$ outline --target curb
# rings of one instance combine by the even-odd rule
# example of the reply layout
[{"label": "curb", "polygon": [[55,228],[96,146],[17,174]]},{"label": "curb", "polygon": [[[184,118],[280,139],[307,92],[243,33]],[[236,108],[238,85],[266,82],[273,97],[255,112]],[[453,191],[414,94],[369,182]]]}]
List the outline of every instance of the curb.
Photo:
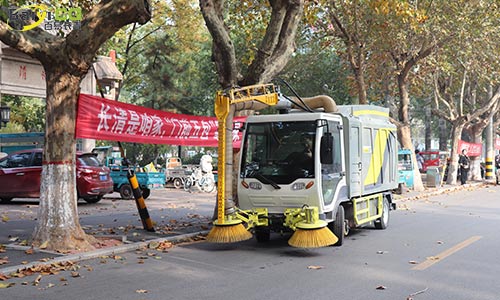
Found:
[{"label": "curb", "polygon": [[[49,265],[55,263],[60,263],[70,261],[77,262],[109,255],[126,252],[147,246],[152,242],[162,242],[166,241],[173,242],[181,242],[200,235],[206,235],[210,231],[202,231],[198,232],[190,233],[164,238],[160,238],[139,242],[112,247],[86,252],[67,255],[51,259],[44,262],[35,261],[37,262],[31,262],[27,264],[12,266],[0,269],[0,274],[9,274],[16,271],[40,265]],[[12,247],[8,245],[9,248],[15,249],[20,247]],[[53,252],[43,251],[44,252],[54,254]]]},{"label": "curb", "polygon": [[465,185],[457,185],[444,188],[442,187],[431,190],[421,192],[416,195],[398,198],[397,197],[396,202],[405,201],[417,200],[422,198],[423,197],[427,197],[434,196],[453,191],[461,190],[473,187],[487,186],[490,183],[482,182],[472,182],[474,183],[469,183],[464,186]]}]

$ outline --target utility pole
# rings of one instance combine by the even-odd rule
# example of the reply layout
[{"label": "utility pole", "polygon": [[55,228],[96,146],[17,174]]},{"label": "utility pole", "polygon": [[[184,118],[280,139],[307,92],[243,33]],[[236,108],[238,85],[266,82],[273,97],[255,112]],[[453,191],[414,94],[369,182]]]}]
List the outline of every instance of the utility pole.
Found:
[{"label": "utility pole", "polygon": [[494,158],[493,135],[493,118],[491,117],[489,121],[489,123],[486,129],[486,147],[485,168],[485,180],[488,182],[493,182],[494,176]]},{"label": "utility pole", "polygon": [[[486,128],[486,146],[485,169],[485,180],[488,182],[494,182],[494,155],[495,157],[494,148],[494,142],[493,117],[490,117],[488,126]],[[488,88],[488,96],[490,100],[493,95],[493,90],[491,84]]]}]

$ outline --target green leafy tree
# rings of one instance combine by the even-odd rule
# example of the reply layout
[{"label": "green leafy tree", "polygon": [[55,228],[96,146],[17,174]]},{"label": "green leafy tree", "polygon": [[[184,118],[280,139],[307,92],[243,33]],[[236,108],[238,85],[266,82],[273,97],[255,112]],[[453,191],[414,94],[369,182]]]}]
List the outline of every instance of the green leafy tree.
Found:
[{"label": "green leafy tree", "polygon": [[18,132],[43,132],[45,125],[45,104],[43,100],[35,98],[17,96],[7,95],[2,95],[2,100],[10,106],[11,110],[11,117],[10,122],[21,125],[23,128]]}]

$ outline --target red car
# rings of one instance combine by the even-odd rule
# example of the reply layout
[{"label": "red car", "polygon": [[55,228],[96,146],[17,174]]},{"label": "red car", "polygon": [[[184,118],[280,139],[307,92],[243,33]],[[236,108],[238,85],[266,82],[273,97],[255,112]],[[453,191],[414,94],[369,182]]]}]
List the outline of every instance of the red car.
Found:
[{"label": "red car", "polygon": [[[8,202],[14,198],[40,198],[40,188],[42,164],[42,149],[30,149],[13,153],[6,157],[0,159],[0,202]],[[101,165],[93,153],[77,153],[76,169],[78,198],[82,198],[89,203],[96,203],[101,200],[104,195],[113,192],[113,182],[110,176],[110,172],[109,168]]]}]

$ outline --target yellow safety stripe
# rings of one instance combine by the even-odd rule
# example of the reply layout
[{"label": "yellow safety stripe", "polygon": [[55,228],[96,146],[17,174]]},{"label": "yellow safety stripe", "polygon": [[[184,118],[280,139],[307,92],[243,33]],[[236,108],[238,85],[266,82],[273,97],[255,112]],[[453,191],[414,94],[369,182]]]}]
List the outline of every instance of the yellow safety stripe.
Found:
[{"label": "yellow safety stripe", "polygon": [[354,111],[353,114],[354,116],[367,115],[374,115],[386,117],[389,117],[389,113],[387,112],[380,111],[374,110],[357,110],[359,111]]},{"label": "yellow safety stripe", "polygon": [[374,147],[369,167],[364,183],[365,186],[370,184],[374,184],[376,183],[381,171],[384,158],[384,155],[388,140],[389,136],[389,129],[379,129],[376,136],[375,140]]}]

